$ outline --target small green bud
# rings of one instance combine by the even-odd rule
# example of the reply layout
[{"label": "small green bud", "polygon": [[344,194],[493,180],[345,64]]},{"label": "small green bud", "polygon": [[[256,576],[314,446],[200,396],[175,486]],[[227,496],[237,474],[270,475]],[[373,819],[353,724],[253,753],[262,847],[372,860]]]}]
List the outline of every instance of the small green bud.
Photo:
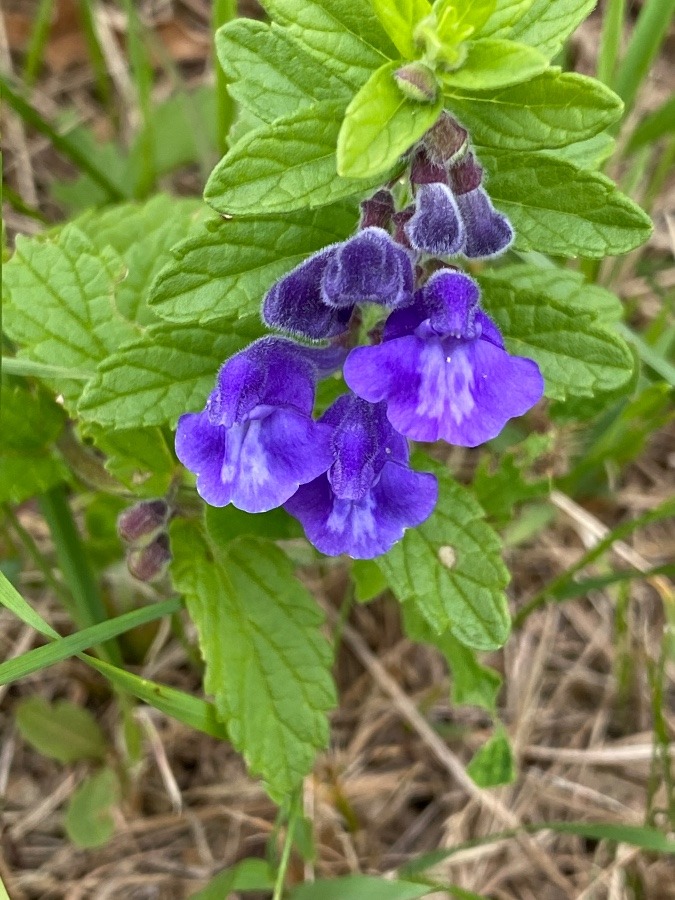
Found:
[{"label": "small green bud", "polygon": [[425,103],[432,103],[436,101],[438,95],[439,87],[435,74],[428,66],[421,62],[411,62],[398,69],[394,74],[398,87],[405,96],[415,101]]}]

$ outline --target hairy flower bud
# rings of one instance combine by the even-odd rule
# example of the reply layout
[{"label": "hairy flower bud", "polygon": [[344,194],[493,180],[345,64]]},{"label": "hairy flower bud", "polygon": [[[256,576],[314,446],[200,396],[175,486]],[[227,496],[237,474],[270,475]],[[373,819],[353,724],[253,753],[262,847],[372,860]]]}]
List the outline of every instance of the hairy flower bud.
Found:
[{"label": "hairy flower bud", "polygon": [[164,575],[172,557],[169,541],[169,537],[166,532],[162,532],[150,543],[146,547],[131,549],[127,555],[127,566],[132,576],[140,581],[149,582],[158,579]]},{"label": "hairy flower bud", "polygon": [[395,210],[394,202],[392,194],[386,188],[378,191],[370,198],[361,203],[361,217],[360,228],[365,229],[369,227],[378,227],[384,229],[388,228],[393,214]]},{"label": "hairy flower bud", "polygon": [[151,542],[163,529],[169,519],[169,507],[164,499],[142,501],[123,511],[119,516],[117,522],[117,531],[121,540],[128,544],[145,545]]},{"label": "hairy flower bud", "polygon": [[434,73],[428,66],[421,62],[411,62],[395,71],[394,76],[399,88],[405,97],[421,103],[433,103],[437,99],[439,87]]},{"label": "hairy flower bud", "polygon": [[443,111],[435,124],[423,137],[423,142],[430,160],[435,164],[443,166],[450,164],[464,154],[468,148],[468,132],[447,112]]}]

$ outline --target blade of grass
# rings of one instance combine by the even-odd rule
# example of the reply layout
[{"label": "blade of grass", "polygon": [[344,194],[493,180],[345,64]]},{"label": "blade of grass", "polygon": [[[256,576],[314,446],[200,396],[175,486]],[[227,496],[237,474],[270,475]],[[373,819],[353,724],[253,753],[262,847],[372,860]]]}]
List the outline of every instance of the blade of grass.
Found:
[{"label": "blade of grass", "polygon": [[56,595],[66,607],[70,599],[66,587],[56,579],[49,565],[31,535],[23,526],[12,508],[9,504],[4,504],[3,509],[13,531],[36,566],[42,573],[45,579]]},{"label": "blade of grass", "polygon": [[[227,90],[227,80],[218,60],[214,42],[212,50],[216,81],[218,132],[219,149],[222,154],[226,152],[228,141],[228,135],[235,113],[235,105]],[[237,5],[236,0],[215,0],[213,5],[212,30],[214,37],[217,30],[225,24],[235,18],[237,11]]]},{"label": "blade of grass", "polygon": [[[40,497],[40,507],[49,527],[55,547],[58,563],[73,600],[70,611],[76,624],[82,629],[106,621],[107,614],[87,552],[76,526],[64,486],[56,486]],[[117,664],[121,664],[121,655],[115,642],[111,640],[101,646],[101,652],[108,660]]]},{"label": "blade of grass", "polygon": [[644,580],[661,575],[668,577],[675,577],[675,562],[654,567],[645,572],[630,569],[618,571],[572,583],[567,584],[551,595],[551,600],[564,601],[587,595],[588,591],[597,590],[619,583],[636,579]]},{"label": "blade of grass", "polygon": [[7,202],[18,212],[43,224],[48,225],[49,223],[48,219],[44,216],[40,210],[25,202],[21,196],[5,183],[3,186],[2,199]]},{"label": "blade of grass", "polygon": [[136,199],[141,199],[151,193],[155,185],[156,175],[153,132],[154,128],[152,112],[152,90],[154,79],[153,68],[143,41],[143,29],[134,0],[124,0],[123,4],[127,14],[128,30],[128,49],[134,81],[137,89],[138,103],[142,120],[141,129],[137,138],[137,143],[139,170],[137,175],[134,194]]},{"label": "blade of grass", "polygon": [[79,9],[80,21],[83,29],[89,55],[94,72],[96,87],[101,100],[113,119],[117,119],[112,100],[112,93],[104,55],[100,44],[94,16],[92,0],[79,0]]},{"label": "blade of grass", "polygon": [[621,47],[621,43],[625,16],[625,0],[609,0],[604,11],[603,21],[597,67],[597,78],[612,88],[617,61]]},{"label": "blade of grass", "polygon": [[53,642],[26,652],[20,656],[0,664],[0,684],[9,684],[21,678],[73,656],[96,645],[116,637],[136,627],[153,621],[178,611],[182,606],[180,598],[176,597],[163,602],[143,607],[82,630]]},{"label": "blade of grass", "polygon": [[648,144],[652,143],[669,134],[675,134],[675,94],[655,110],[644,117],[634,130],[625,148],[625,153],[629,154]]},{"label": "blade of grass", "polygon": [[581,556],[579,560],[563,573],[543,587],[534,597],[517,612],[513,619],[513,628],[520,627],[530,614],[546,603],[549,599],[554,598],[573,581],[574,575],[592,563],[610,549],[615,542],[624,539],[635,531],[652,523],[675,515],[675,498],[670,498],[655,508],[634,519],[630,520],[619,525],[587,552]]},{"label": "blade of grass", "polygon": [[105,172],[99,169],[95,162],[82,152],[79,146],[67,136],[61,135],[42,116],[34,107],[21,96],[6,76],[0,73],[0,86],[4,98],[17,114],[32,128],[49,138],[54,147],[58,150],[82,171],[89,175],[105,192],[109,201],[119,201],[127,198],[122,190],[110,180]]},{"label": "blade of grass", "polygon": [[666,381],[673,387],[675,387],[675,366],[661,356],[639,335],[624,323],[616,323],[615,328],[621,336],[634,345],[642,362],[650,368]]},{"label": "blade of grass", "polygon": [[631,109],[637,94],[668,32],[675,10],[675,0],[646,0],[639,15],[627,49],[617,73],[614,89],[624,101],[627,112]]},{"label": "blade of grass", "polygon": [[[77,654],[78,658],[100,673],[118,690],[132,695],[192,728],[222,740],[228,739],[226,729],[218,720],[214,705],[202,699],[194,697],[182,691],[143,678],[116,666],[85,654]],[[0,603],[12,612],[22,621],[50,640],[61,640],[60,635],[29,605],[0,570]]]},{"label": "blade of grass", "polygon": [[41,0],[35,16],[35,22],[27,50],[23,73],[23,81],[29,88],[34,85],[42,63],[44,50],[49,34],[54,6],[54,0]]}]

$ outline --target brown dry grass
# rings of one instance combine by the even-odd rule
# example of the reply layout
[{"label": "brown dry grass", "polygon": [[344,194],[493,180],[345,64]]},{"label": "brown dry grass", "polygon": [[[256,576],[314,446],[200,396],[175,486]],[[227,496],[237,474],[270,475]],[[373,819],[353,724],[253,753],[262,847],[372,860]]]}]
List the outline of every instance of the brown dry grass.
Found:
[{"label": "brown dry grass", "polygon": [[[582,599],[535,613],[489,661],[505,676],[499,707],[518,758],[518,781],[506,789],[483,791],[474,786],[464,770],[469,758],[491,733],[490,719],[478,709],[453,707],[448,700],[448,676],[441,656],[402,637],[398,611],[391,597],[354,609],[342,633],[336,668],[341,703],[332,718],[331,744],[304,785],[304,811],[313,824],[318,856],[312,865],[292,858],[291,881],[356,872],[389,873],[421,853],[458,845],[517,825],[563,819],[672,827],[664,815],[670,801],[663,767],[656,766],[649,672],[660,655],[664,630],[663,605],[675,603],[672,584],[631,582],[628,630],[616,634],[616,590],[597,591]],[[139,714],[147,737],[143,759],[132,772],[114,838],[103,849],[82,851],[70,845],[63,832],[63,809],[87,767],[63,767],[40,756],[22,741],[13,725],[13,708],[22,696],[65,697],[91,708],[109,735],[112,755],[120,744],[118,711],[102,680],[75,659],[0,690],[0,873],[13,900],[139,900],[185,898],[222,868],[248,856],[262,856],[274,830],[275,809],[230,748],[150,710]],[[675,897],[675,870],[671,860],[619,846],[546,832],[460,850],[437,869],[440,878],[499,900],[664,900]],[[544,582],[567,567],[598,538],[598,528],[638,515],[674,493],[673,427],[656,434],[639,461],[618,477],[613,496],[590,513],[558,496],[555,520],[535,537],[509,552],[512,609],[517,609]],[[52,60],[39,85],[38,100],[47,115],[67,101],[104,133],[107,126],[91,96],[91,73],[66,15],[60,52],[51,46]],[[15,119],[5,132],[8,182],[53,218],[59,213],[45,197],[45,184],[65,169],[42,138],[29,136]],[[151,22],[170,24],[175,56],[185,61],[188,48],[175,36],[188,34],[197,55],[185,64],[191,83],[206,78],[203,57],[209,5],[205,0],[177,3],[143,4]],[[199,677],[170,631],[161,628],[141,674],[199,693]],[[627,549],[650,566],[673,559],[675,524],[666,521],[636,535]],[[30,563],[21,574],[21,589],[55,628],[67,633],[69,621]],[[33,646],[36,634],[0,610],[0,659],[18,655]],[[312,573],[312,583],[333,628],[344,587],[344,572]],[[0,41],[3,64],[9,65],[8,47],[20,48],[20,28],[34,5],[14,0],[6,8],[7,40]],[[648,321],[660,304],[649,283],[632,274],[624,294],[640,298],[640,309]],[[596,43],[597,18],[577,35],[578,68],[587,70]],[[647,108],[673,77],[673,65],[663,59],[640,103]],[[42,522],[28,503],[20,517],[48,556],[52,552]],[[665,676],[665,722],[673,736],[673,668]],[[5,207],[8,228],[33,232],[37,223]],[[672,249],[663,215],[652,250]],[[116,90],[124,100],[124,58],[118,49]],[[657,209],[675,211],[671,184]],[[622,566],[621,550],[609,559]]]}]

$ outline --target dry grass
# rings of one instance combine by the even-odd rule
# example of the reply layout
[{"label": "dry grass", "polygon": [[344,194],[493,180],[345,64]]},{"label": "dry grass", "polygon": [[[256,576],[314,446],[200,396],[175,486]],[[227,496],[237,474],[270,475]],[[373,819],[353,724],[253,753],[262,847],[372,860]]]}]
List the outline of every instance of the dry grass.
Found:
[{"label": "dry grass", "polygon": [[[675,602],[671,583],[631,581],[628,629],[616,632],[616,589],[599,590],[582,599],[536,612],[489,661],[505,676],[499,708],[518,758],[518,778],[510,788],[479,790],[466,775],[466,762],[491,733],[491,720],[478,709],[451,706],[446,665],[435,651],[412,644],[402,636],[398,611],[391,597],[354,609],[342,634],[335,668],[341,701],[333,716],[331,748],[320,757],[304,788],[305,813],[312,823],[317,850],[314,864],[292,858],[291,881],[356,872],[389,873],[423,852],[456,846],[521,824],[560,820],[583,820],[670,827],[665,812],[671,803],[663,768],[655,763],[650,673],[660,656],[664,631],[663,606]],[[107,731],[112,756],[120,744],[118,711],[103,681],[75,659],[0,690],[0,873],[13,900],[139,900],[185,898],[222,868],[248,856],[262,856],[274,833],[275,809],[231,749],[151,710],[141,713],[146,740],[143,758],[133,770],[112,841],[100,850],[79,850],[67,841],[63,827],[63,808],[87,769],[53,764],[24,743],[13,726],[13,709],[19,699],[36,693],[49,699],[66,697],[90,708]],[[440,878],[499,900],[664,900],[675,897],[673,861],[624,847],[545,832],[461,849],[436,869]],[[613,495],[590,513],[558,496],[556,518],[535,538],[509,552],[511,609],[518,609],[540,585],[570,565],[598,538],[601,527],[638,515],[674,493],[673,427],[654,435],[641,459],[618,477]],[[9,117],[5,137],[8,181],[55,219],[59,212],[45,196],[47,182],[65,169],[42,138],[26,135],[21,123]],[[66,101],[80,110],[82,120],[107,128],[91,95],[91,75],[71,39],[69,66],[52,65],[41,80],[37,100],[48,115]],[[142,674],[198,694],[200,677],[168,630],[161,630]],[[610,557],[612,564],[655,565],[673,559],[675,523],[665,521],[639,533]],[[158,27],[170,12],[180,33],[207,34],[208,2],[146,4]],[[38,572],[24,567],[20,587],[47,621],[65,633],[70,624]],[[338,568],[310,575],[332,631],[344,589],[345,573]],[[18,655],[32,646],[35,634],[0,610],[0,659]],[[637,297],[646,320],[654,316],[659,302],[650,284],[632,274],[624,286],[626,296]],[[7,6],[8,40],[0,32],[0,61],[7,69],[19,19],[31,4],[11,2]],[[109,70],[119,97],[125,98],[128,73],[123,55],[109,42]],[[19,515],[47,555],[51,552],[43,524],[28,503]],[[577,39],[580,69],[587,67],[598,23],[592,19]],[[37,223],[5,207],[5,224],[16,231],[34,231]],[[665,670],[666,724],[673,735],[673,669]],[[203,57],[184,62],[191,82],[205,78]],[[659,92],[674,72],[663,61],[655,78]],[[665,250],[666,221],[663,217],[652,251]],[[672,183],[657,209],[674,210]],[[648,91],[641,103],[651,106],[654,94]]]}]

